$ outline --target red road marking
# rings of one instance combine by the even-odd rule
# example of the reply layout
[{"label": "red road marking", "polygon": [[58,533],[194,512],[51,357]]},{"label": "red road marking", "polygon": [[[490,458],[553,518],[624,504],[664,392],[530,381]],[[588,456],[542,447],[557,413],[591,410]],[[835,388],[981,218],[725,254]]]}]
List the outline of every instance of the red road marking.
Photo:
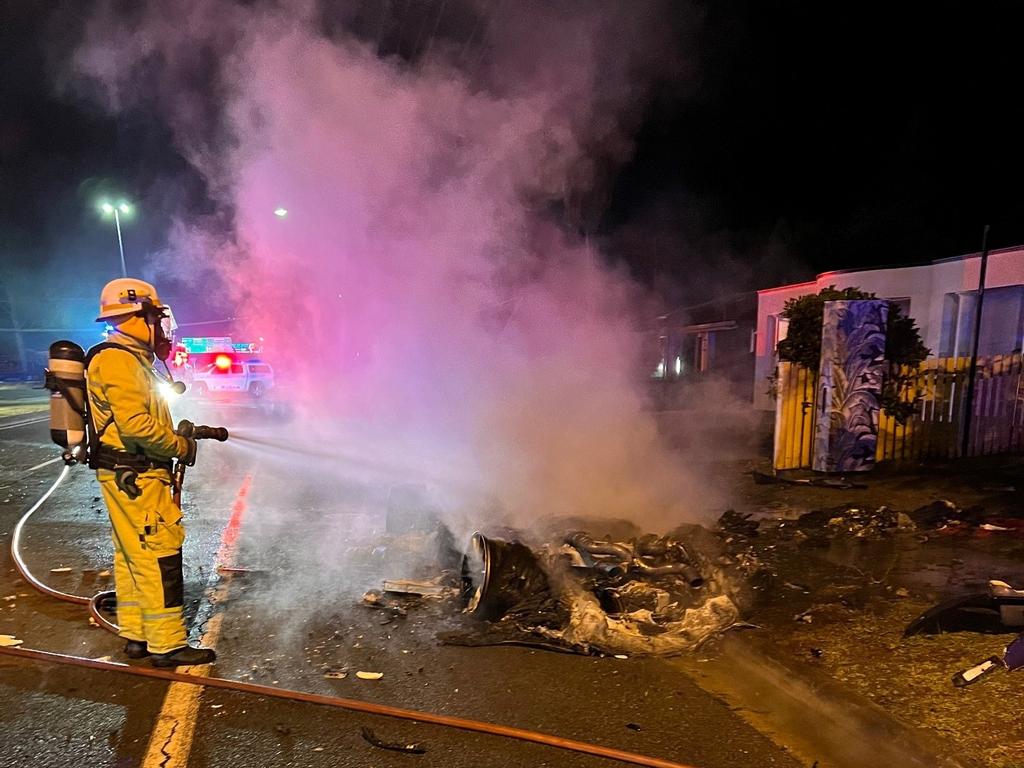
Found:
[{"label": "red road marking", "polygon": [[215,560],[216,564],[228,567],[232,565],[235,553],[235,546],[238,536],[242,519],[247,507],[247,498],[251,484],[252,474],[245,476],[232,507],[232,514],[222,534],[220,545]]}]

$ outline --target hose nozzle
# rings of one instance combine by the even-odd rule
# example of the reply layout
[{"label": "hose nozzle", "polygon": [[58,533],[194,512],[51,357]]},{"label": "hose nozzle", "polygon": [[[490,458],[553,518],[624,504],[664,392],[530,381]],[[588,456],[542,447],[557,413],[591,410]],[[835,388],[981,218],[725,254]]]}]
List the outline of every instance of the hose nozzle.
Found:
[{"label": "hose nozzle", "polygon": [[221,427],[216,427],[201,425],[196,425],[187,420],[180,420],[176,431],[178,435],[191,438],[195,440],[207,439],[211,439],[223,442],[227,440],[229,436],[227,428]]},{"label": "hose nozzle", "polygon": [[223,442],[228,440],[229,434],[227,429],[223,427],[218,427],[198,425],[194,427],[192,437],[197,440],[206,439],[211,439]]}]

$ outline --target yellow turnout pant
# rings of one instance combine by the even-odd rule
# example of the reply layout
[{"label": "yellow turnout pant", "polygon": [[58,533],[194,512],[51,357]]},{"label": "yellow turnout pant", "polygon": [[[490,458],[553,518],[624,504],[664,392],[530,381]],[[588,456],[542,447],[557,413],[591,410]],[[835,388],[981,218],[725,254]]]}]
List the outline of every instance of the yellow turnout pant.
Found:
[{"label": "yellow turnout pant", "polygon": [[184,535],[180,509],[172,501],[169,472],[162,470],[151,470],[139,475],[137,485],[143,494],[134,500],[116,487],[113,472],[100,469],[97,474],[111,522],[114,551],[114,569],[117,600],[117,615],[121,638],[147,642],[150,653],[165,653],[187,644],[187,637],[182,616],[183,602],[182,548]]}]

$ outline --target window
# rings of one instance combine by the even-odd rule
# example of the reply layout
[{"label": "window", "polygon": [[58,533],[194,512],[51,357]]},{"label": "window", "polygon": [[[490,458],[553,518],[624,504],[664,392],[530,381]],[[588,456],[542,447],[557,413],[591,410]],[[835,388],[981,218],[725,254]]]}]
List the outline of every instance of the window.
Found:
[{"label": "window", "polygon": [[[1020,349],[1024,338],[1024,284],[986,289],[983,302],[981,331],[979,335],[978,354],[982,357],[1001,354],[1007,354]],[[975,318],[977,310],[977,291],[946,294],[944,298],[943,315],[940,337],[939,354],[944,357],[966,357],[973,353]]]},{"label": "window", "polygon": [[898,306],[901,311],[902,317],[910,317],[911,301],[910,297],[891,297],[887,299],[890,303]]},{"label": "window", "polygon": [[775,341],[775,347],[773,347],[773,352],[778,343],[786,339],[788,335],[788,331],[789,319],[779,316],[777,323],[777,337]]},{"label": "window", "polygon": [[944,296],[942,323],[940,331],[940,342],[937,354],[941,357],[956,357],[957,336],[959,327],[960,309],[960,295],[955,293],[949,293]]},{"label": "window", "polygon": [[239,375],[243,374],[243,366],[239,363],[235,363],[231,365],[230,370],[232,375]]}]

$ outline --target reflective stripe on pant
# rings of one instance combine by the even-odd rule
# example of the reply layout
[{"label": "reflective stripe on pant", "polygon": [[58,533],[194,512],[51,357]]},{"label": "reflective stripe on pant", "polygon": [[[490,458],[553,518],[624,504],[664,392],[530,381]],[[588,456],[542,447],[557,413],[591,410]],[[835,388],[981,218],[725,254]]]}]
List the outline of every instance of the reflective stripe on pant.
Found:
[{"label": "reflective stripe on pant", "polygon": [[142,495],[133,500],[117,488],[112,471],[98,470],[98,477],[112,525],[115,577],[120,635],[126,639],[147,641],[151,653],[164,653],[186,645],[187,637],[182,617],[183,587],[181,552],[184,536],[181,514],[171,497],[169,473],[161,471],[150,471],[139,476],[137,483]]}]

